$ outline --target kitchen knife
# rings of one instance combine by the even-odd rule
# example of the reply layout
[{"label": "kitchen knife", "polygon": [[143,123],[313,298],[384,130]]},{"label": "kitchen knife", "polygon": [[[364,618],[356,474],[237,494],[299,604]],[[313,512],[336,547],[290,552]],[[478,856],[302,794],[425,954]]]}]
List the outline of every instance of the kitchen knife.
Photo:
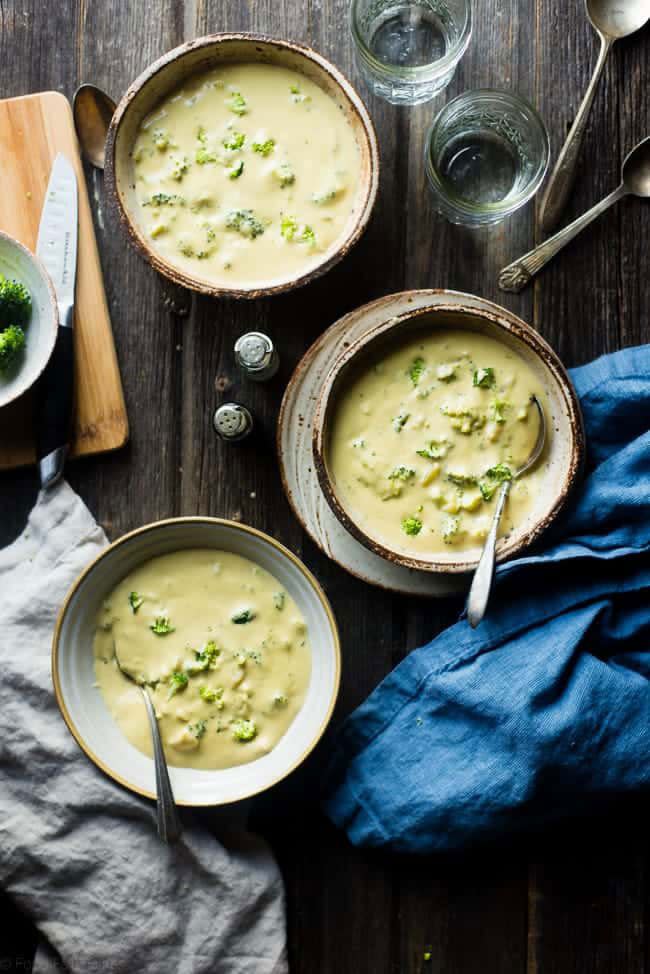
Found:
[{"label": "kitchen knife", "polygon": [[57,482],[62,474],[69,441],[73,402],[74,357],[73,342],[74,303],[77,259],[78,217],[78,197],[76,176],[71,164],[64,154],[59,153],[53,163],[40,222],[36,251],[51,277],[56,295],[59,314],[59,326],[54,352],[37,388],[36,403],[37,460],[42,488],[49,487]]}]

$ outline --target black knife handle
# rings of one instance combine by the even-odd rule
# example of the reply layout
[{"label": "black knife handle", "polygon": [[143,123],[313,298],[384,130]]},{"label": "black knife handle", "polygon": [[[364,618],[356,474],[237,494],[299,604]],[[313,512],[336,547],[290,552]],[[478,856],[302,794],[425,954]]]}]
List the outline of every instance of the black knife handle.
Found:
[{"label": "black knife handle", "polygon": [[50,360],[37,386],[35,419],[36,423],[37,458],[43,487],[51,486],[61,477],[70,434],[74,389],[74,367],[73,328],[59,325],[55,346]]}]

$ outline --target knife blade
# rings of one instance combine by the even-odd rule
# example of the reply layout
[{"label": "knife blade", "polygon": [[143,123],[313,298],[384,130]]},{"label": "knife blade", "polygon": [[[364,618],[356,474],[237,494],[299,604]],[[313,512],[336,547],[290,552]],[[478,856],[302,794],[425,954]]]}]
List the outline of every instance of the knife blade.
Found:
[{"label": "knife blade", "polygon": [[57,300],[59,315],[59,326],[55,347],[49,363],[37,387],[36,406],[36,424],[37,458],[41,483],[44,488],[54,485],[61,477],[68,448],[73,402],[74,354],[73,347],[73,333],[78,231],[78,192],[76,176],[71,164],[64,154],[59,153],[53,163],[41,216],[36,251],[51,277]]}]

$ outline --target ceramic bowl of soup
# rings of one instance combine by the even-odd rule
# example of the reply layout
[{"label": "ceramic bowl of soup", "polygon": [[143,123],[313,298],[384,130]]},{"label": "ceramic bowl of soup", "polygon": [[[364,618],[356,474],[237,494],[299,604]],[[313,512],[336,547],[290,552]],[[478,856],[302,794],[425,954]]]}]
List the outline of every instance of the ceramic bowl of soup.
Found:
[{"label": "ceramic bowl of soup", "polygon": [[132,243],[155,269],[179,285],[210,295],[253,298],[283,292],[313,280],[344,257],[365,231],[376,199],[379,170],[377,141],[371,120],[360,97],[336,67],[309,47],[252,34],[216,34],[186,43],[157,60],[132,84],[118,105],[109,130],[106,158],[107,187]]},{"label": "ceramic bowl of soup", "polygon": [[[373,552],[400,565],[429,572],[460,573],[475,569],[491,523],[499,489],[505,479],[513,480],[500,531],[497,553],[499,561],[517,554],[534,542],[559,514],[578,479],[584,456],[584,437],[579,404],[568,375],[552,349],[527,324],[503,308],[457,295],[447,305],[443,291],[434,304],[383,322],[342,352],[325,380],[319,400],[313,434],[313,454],[320,486],[333,512],[347,530]],[[531,452],[539,429],[539,416],[532,397],[542,405],[547,423],[547,441],[541,460],[531,472],[518,479],[515,472]]]},{"label": "ceramic bowl of soup", "polygon": [[[339,687],[340,653],[338,630],[329,603],[314,577],[291,552],[263,533],[234,521],[197,517],[157,522],[132,532],[109,546],[75,581],[58,616],[53,645],[53,680],[57,701],[69,729],[87,756],[117,782],[146,797],[155,798],[155,778],[150,733],[139,683],[146,684],[156,713],[178,805],[218,805],[240,800],[271,787],[301,763],[320,739],[332,714]],[[116,651],[121,665],[134,679],[127,678],[117,666]]]}]

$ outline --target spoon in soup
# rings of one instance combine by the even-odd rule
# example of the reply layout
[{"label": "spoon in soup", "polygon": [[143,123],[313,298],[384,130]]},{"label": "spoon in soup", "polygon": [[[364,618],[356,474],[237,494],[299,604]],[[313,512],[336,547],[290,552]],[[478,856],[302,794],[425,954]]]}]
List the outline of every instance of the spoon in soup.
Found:
[{"label": "spoon in soup", "polygon": [[143,696],[151,731],[154,755],[157,803],[157,824],[159,837],[166,843],[172,843],[180,837],[182,829],[174,797],[156,715],[146,682],[141,674],[130,669],[127,663],[121,662],[117,650],[117,643],[113,641],[114,658],[121,673],[128,679],[137,685]]},{"label": "spoon in soup", "polygon": [[472,582],[467,602],[467,615],[472,628],[476,628],[483,619],[486,613],[493,582],[496,557],[496,547],[500,522],[513,481],[519,478],[532,469],[538,461],[544,449],[547,433],[546,420],[543,408],[536,397],[532,396],[531,401],[536,407],[540,419],[536,441],[526,461],[506,479],[501,484],[491,527],[486,539],[482,554]]},{"label": "spoon in soup", "polygon": [[575,180],[577,165],[596,89],[610,50],[615,42],[636,32],[646,24],[650,16],[647,0],[586,0],[586,10],[589,21],[598,34],[601,44],[600,54],[590,83],[572,127],[561,152],[542,200],[541,209],[541,226],[547,232],[552,231],[557,225]]}]

